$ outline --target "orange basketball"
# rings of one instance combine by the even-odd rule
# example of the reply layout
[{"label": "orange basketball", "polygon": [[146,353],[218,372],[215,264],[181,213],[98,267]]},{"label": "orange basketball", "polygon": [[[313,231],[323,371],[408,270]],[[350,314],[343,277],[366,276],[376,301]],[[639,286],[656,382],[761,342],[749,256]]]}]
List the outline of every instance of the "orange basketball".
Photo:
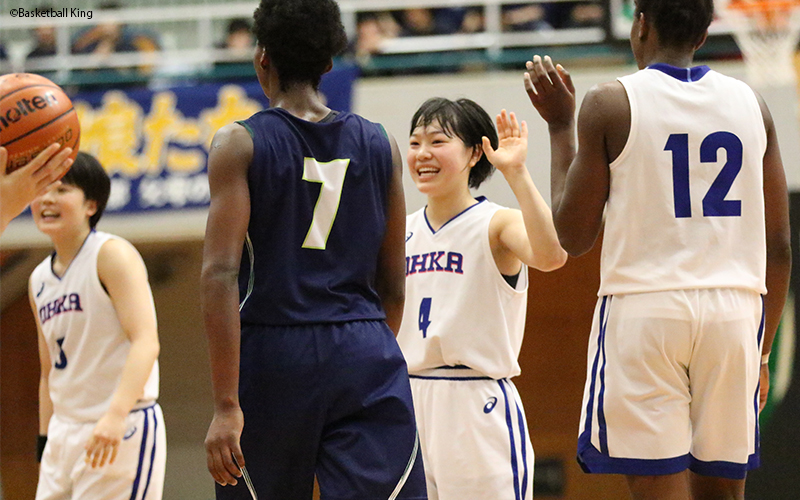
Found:
[{"label": "orange basketball", "polygon": [[25,165],[44,149],[55,142],[73,149],[72,159],[77,155],[80,136],[80,127],[77,115],[71,101],[60,87],[48,79],[36,74],[18,73],[0,76],[0,145],[8,150],[8,158],[7,173]]}]

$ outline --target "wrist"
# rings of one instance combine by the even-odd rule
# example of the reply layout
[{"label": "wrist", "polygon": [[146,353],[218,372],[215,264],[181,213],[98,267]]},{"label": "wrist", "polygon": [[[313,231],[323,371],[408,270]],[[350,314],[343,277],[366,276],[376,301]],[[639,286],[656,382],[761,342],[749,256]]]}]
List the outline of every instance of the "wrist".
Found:
[{"label": "wrist", "polygon": [[762,354],[761,360],[761,364],[764,365],[768,364],[769,362],[769,358],[771,353],[765,353],[767,354]]},{"label": "wrist", "polygon": [[240,408],[238,397],[225,397],[215,402],[214,408],[216,413],[223,413],[231,411],[239,410]]},{"label": "wrist", "polygon": [[573,117],[572,119],[561,121],[555,121],[551,123],[548,123],[548,129],[550,134],[556,134],[566,132],[573,132],[575,125],[575,121]]}]

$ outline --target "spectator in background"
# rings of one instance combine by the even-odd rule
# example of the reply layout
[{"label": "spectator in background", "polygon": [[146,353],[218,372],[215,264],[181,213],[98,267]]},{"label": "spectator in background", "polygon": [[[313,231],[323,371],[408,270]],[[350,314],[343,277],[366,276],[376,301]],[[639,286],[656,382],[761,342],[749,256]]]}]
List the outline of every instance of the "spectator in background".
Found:
[{"label": "spectator in background", "polygon": [[218,45],[218,48],[227,49],[233,53],[236,57],[242,56],[251,57],[255,45],[255,41],[250,23],[247,19],[241,18],[237,18],[229,20],[226,31],[226,37],[224,41]]},{"label": "spectator in background", "polygon": [[399,14],[399,23],[401,27],[400,36],[427,36],[437,34],[436,24],[433,9],[427,8],[412,8],[403,10]]},{"label": "spectator in background", "polygon": [[[77,54],[94,54],[104,58],[116,52],[135,52],[152,53],[158,51],[160,47],[157,36],[144,30],[132,28],[115,20],[111,20],[99,25],[82,30],[75,35],[72,42],[72,51]],[[103,13],[120,9],[121,5],[114,1],[100,3],[99,8]],[[140,72],[149,73],[152,69],[152,65],[139,66]]]},{"label": "spectator in background", "polygon": [[484,20],[483,9],[479,7],[473,7],[471,8],[465,8],[463,18],[462,17],[460,32],[463,33],[475,33],[485,31],[485,24]]},{"label": "spectator in background", "polygon": [[[55,55],[57,51],[56,42],[56,29],[54,25],[49,23],[40,25],[32,29],[32,34],[34,38],[34,46],[27,56],[28,58],[35,57],[42,57]],[[45,5],[39,8],[42,10],[52,10],[52,5]]]},{"label": "spectator in background", "polygon": [[592,27],[602,26],[603,21],[605,14],[605,10],[604,6],[598,3],[580,2],[560,2],[558,3],[547,4],[548,19],[554,28],[558,29]]},{"label": "spectator in background", "polygon": [[56,31],[54,26],[50,25],[43,25],[37,27],[32,30],[35,40],[35,45],[27,57],[38,57],[51,56],[56,54]]},{"label": "spectator in background", "polygon": [[226,50],[228,54],[222,54],[222,59],[215,62],[214,67],[218,75],[229,80],[245,79],[251,82],[253,69],[252,62],[253,53],[255,46],[255,39],[250,21],[244,18],[236,18],[229,20],[227,25],[225,39],[214,46],[218,49]]},{"label": "spectator in background", "polygon": [[348,53],[353,55],[358,65],[365,65],[370,62],[372,55],[380,53],[385,41],[399,36],[401,31],[401,27],[392,15],[388,12],[369,12],[365,13],[359,13],[357,19],[357,35],[355,40],[351,41],[348,48]]},{"label": "spectator in background", "polygon": [[552,25],[547,21],[547,11],[544,4],[536,3],[528,3],[524,4],[516,4],[506,5],[502,7],[502,31],[533,31],[547,29],[552,29]]},{"label": "spectator in background", "polygon": [[395,18],[401,29],[400,36],[424,36],[463,33],[473,33],[483,30],[483,15],[482,8],[469,7],[433,8],[411,8],[395,13]]}]

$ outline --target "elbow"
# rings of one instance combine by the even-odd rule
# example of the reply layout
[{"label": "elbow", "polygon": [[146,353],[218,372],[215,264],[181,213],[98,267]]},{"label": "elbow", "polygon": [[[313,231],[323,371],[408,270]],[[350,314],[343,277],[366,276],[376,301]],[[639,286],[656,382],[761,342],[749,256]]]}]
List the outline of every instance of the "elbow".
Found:
[{"label": "elbow", "polygon": [[405,291],[404,286],[396,286],[389,288],[384,288],[378,291],[382,303],[386,306],[403,307],[405,300]]},{"label": "elbow", "polygon": [[220,264],[206,264],[202,266],[201,275],[201,282],[205,284],[218,281],[228,281],[232,280],[235,281],[238,279],[238,267],[234,268],[233,266]]},{"label": "elbow", "polygon": [[157,334],[149,335],[142,335],[132,342],[132,349],[135,345],[137,349],[145,358],[155,361],[158,357],[160,353],[160,343]]},{"label": "elbow", "polygon": [[565,265],[568,258],[568,253],[560,246],[558,246],[550,252],[549,251],[546,259],[540,259],[534,267],[540,271],[545,272],[550,272],[559,269]]}]

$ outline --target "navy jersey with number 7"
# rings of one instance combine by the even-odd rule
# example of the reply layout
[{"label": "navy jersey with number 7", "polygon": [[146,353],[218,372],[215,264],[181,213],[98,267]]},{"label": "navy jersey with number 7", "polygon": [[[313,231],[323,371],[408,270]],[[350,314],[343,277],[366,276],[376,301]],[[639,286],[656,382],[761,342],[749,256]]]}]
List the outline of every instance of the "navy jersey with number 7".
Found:
[{"label": "navy jersey with number 7", "polygon": [[260,112],[241,122],[253,139],[253,159],[248,173],[251,213],[239,276],[241,320],[243,324],[284,325],[336,322],[386,318],[374,285],[379,252],[386,225],[387,194],[392,176],[392,158],[390,142],[382,127],[355,114],[333,112],[320,122],[304,121],[279,108],[271,108]]}]

